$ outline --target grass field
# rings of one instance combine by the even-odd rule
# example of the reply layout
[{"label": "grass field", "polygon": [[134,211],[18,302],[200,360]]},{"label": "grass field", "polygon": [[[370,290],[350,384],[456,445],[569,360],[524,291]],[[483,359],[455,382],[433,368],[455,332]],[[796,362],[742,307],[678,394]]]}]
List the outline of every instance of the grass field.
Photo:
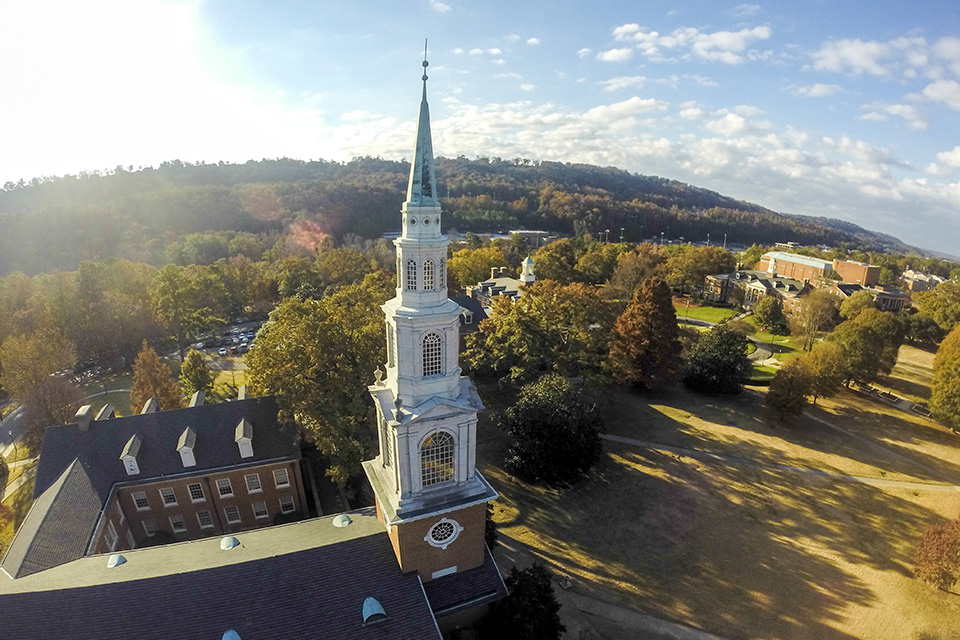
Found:
[{"label": "grass field", "polygon": [[33,492],[34,482],[31,480],[20,488],[17,492],[4,498],[3,505],[11,508],[13,515],[13,519],[4,526],[0,526],[0,558],[5,553],[10,544],[13,539],[16,528],[18,527],[26,516],[33,503]]},{"label": "grass field", "polygon": [[[678,388],[645,396],[610,389],[596,394],[609,434],[728,457],[707,462],[677,453],[606,441],[604,458],[585,481],[562,492],[519,483],[501,471],[506,445],[503,435],[481,418],[477,463],[501,494],[494,513],[504,537],[523,542],[556,571],[570,575],[579,592],[662,618],[678,621],[732,639],[763,638],[845,640],[943,640],[960,636],[960,596],[935,590],[912,579],[912,557],[919,534],[927,524],[960,516],[960,493],[871,486],[782,469],[787,467],[888,481],[960,483],[960,439],[933,423],[845,390],[789,426],[773,421],[763,409],[763,394],[753,389],[732,398],[704,398]],[[481,394],[493,410],[509,401],[495,390],[481,388]],[[842,427],[879,445],[873,446],[822,425],[817,418]]]},{"label": "grass field", "polygon": [[713,323],[717,323],[736,314],[734,309],[727,308],[703,306],[697,307],[692,306],[688,308],[681,304],[677,306],[675,303],[675,308],[678,320],[691,319],[704,321]]}]

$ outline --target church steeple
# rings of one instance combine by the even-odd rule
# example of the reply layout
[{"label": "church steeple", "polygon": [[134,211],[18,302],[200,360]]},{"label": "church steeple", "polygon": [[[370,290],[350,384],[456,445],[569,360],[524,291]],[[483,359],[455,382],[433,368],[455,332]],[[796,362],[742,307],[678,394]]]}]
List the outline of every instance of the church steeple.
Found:
[{"label": "church steeple", "polygon": [[425,46],[425,58],[422,63],[424,70],[422,77],[423,85],[417,129],[416,145],[411,167],[405,204],[423,206],[439,206],[437,196],[429,111],[426,89],[427,76],[426,71],[429,64],[426,58],[426,44]]}]

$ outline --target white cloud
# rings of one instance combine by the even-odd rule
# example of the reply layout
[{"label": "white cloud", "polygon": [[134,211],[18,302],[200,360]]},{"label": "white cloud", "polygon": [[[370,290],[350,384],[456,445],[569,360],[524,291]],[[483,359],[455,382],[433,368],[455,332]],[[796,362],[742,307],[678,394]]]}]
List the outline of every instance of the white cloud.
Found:
[{"label": "white cloud", "polygon": [[616,40],[630,42],[644,55],[655,61],[665,61],[669,59],[664,55],[663,50],[675,51],[680,57],[692,56],[710,61],[731,64],[739,64],[751,59],[762,59],[769,54],[748,49],[752,43],[772,37],[772,30],[767,25],[736,31],[719,31],[711,33],[704,32],[692,27],[679,28],[668,34],[662,35],[656,31],[645,31],[636,24],[631,23],[616,27],[613,31],[613,35]]},{"label": "white cloud", "polygon": [[744,133],[751,130],[750,122],[745,118],[739,115],[733,113],[729,113],[717,120],[709,121],[705,124],[706,128],[716,133],[720,133],[727,136],[732,136]]},{"label": "white cloud", "polygon": [[812,85],[795,87],[793,90],[794,95],[817,98],[830,96],[842,91],[840,85],[832,84],[817,83]]},{"label": "white cloud", "polygon": [[473,48],[469,50],[469,55],[481,55],[484,53],[483,49],[477,48]]},{"label": "white cloud", "polygon": [[581,58],[583,58],[591,54],[592,53],[592,49],[588,48],[582,48],[577,51],[577,55]]},{"label": "white cloud", "polygon": [[487,50],[487,53],[491,55],[502,55],[502,53],[501,49],[497,48],[491,48]]},{"label": "white cloud", "polygon": [[748,105],[739,105],[733,108],[733,110],[736,113],[743,116],[753,116],[762,115],[764,111],[754,106]]},{"label": "white cloud", "polygon": [[505,40],[512,43],[516,42],[520,40],[520,36],[517,34],[509,34],[509,35],[505,37]]},{"label": "white cloud", "polygon": [[620,76],[604,81],[600,83],[606,91],[615,91],[627,88],[640,87],[645,83],[646,79],[644,76]]},{"label": "white cloud", "polygon": [[679,118],[686,120],[696,120],[704,118],[705,112],[701,108],[694,106],[690,106],[682,109],[678,112]]},{"label": "white cloud", "polygon": [[491,62],[496,65],[505,65],[506,63],[504,59],[496,59]]},{"label": "white cloud", "polygon": [[520,85],[521,90],[525,91],[526,92],[531,92],[535,90],[535,85],[527,83]]},{"label": "white cloud", "polygon": [[499,73],[493,76],[497,78],[508,79],[515,79],[517,80],[522,79],[522,75],[518,73],[514,72],[505,72],[503,73]]},{"label": "white cloud", "polygon": [[960,168],[960,146],[956,146],[952,150],[944,152],[940,152],[936,154],[937,159],[943,164],[953,168]]},{"label": "white cloud", "polygon": [[633,52],[632,48],[626,47],[628,48],[616,48],[601,52],[597,54],[597,59],[606,62],[620,62],[628,60],[632,57]]},{"label": "white cloud", "polygon": [[451,7],[444,3],[439,0],[429,0],[432,8],[436,11],[441,13],[445,13],[451,11]]},{"label": "white cloud", "polygon": [[532,46],[539,45],[541,42],[539,38],[535,37],[530,37],[526,42],[527,44]]},{"label": "white cloud", "polygon": [[458,48],[453,49],[453,53],[458,55],[463,53],[465,51],[461,48],[457,47]]},{"label": "white cloud", "polygon": [[952,80],[940,80],[929,85],[923,89],[923,96],[931,100],[942,102],[946,104],[955,110],[960,110],[960,83]]},{"label": "white cloud", "polygon": [[897,72],[906,77],[913,77],[929,65],[930,46],[923,37],[901,37],[885,42],[872,40],[844,39],[827,42],[818,50],[811,54],[814,69],[858,75],[866,74],[878,76],[887,76]]},{"label": "white cloud", "polygon": [[753,17],[759,13],[761,9],[760,5],[743,3],[734,7],[731,12],[734,17],[741,18]]}]

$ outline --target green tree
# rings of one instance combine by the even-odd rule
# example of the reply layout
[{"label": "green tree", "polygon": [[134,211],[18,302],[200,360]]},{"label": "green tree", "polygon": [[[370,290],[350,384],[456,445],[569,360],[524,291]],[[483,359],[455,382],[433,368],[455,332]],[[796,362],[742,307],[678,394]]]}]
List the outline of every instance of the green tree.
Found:
[{"label": "green tree", "polygon": [[367,386],[372,383],[374,371],[385,361],[384,322],[380,307],[394,291],[393,281],[384,271],[366,275],[362,283],[346,286],[322,300],[289,298],[281,303],[271,314],[270,321],[261,329],[256,343],[247,356],[248,376],[253,392],[259,395],[276,395],[284,419],[295,419],[322,452],[332,457],[333,463],[326,473],[341,485],[361,471],[360,463],[372,452],[376,442],[373,413],[368,399]]},{"label": "green tree", "polygon": [[838,345],[833,342],[825,342],[818,345],[808,354],[801,359],[811,375],[812,381],[810,391],[815,405],[819,397],[829,398],[837,394],[847,375],[844,357]]},{"label": "green tree", "polygon": [[749,376],[751,365],[745,354],[747,347],[745,335],[721,325],[701,336],[692,349],[682,371],[682,380],[687,387],[701,393],[716,393],[733,394],[741,392],[743,383]]},{"label": "green tree", "polygon": [[790,321],[790,332],[802,340],[804,349],[810,351],[820,332],[830,329],[837,323],[837,305],[836,298],[825,290],[814,290],[806,296],[801,298],[799,310],[795,311]]},{"label": "green tree", "polygon": [[556,371],[569,376],[581,376],[596,379],[603,377],[603,364],[609,352],[609,340],[615,318],[615,311],[612,305],[602,299],[597,289],[579,283],[563,286],[551,280],[537,282],[526,288],[522,297],[515,301],[505,297],[495,298],[492,315],[480,325],[479,330],[468,335],[464,361],[480,373],[495,374],[513,382],[528,382],[546,372]]},{"label": "green tree", "polygon": [[938,284],[933,290],[916,293],[913,300],[920,312],[933,318],[944,331],[951,332],[960,322],[960,281],[950,280]]},{"label": "green tree", "polygon": [[25,399],[24,427],[21,442],[33,455],[39,454],[45,427],[70,423],[84,395],[79,388],[64,378],[47,376],[29,391]]},{"label": "green tree", "polygon": [[657,388],[675,382],[679,376],[681,347],[675,311],[670,290],[662,280],[655,278],[645,281],[623,313],[617,320],[610,347],[610,363],[614,379],[619,382],[635,385],[642,388]]},{"label": "green tree", "polygon": [[161,411],[182,408],[182,397],[180,389],[169,367],[163,363],[156,352],[144,342],[142,348],[134,364],[133,381],[131,393],[131,408],[138,413],[149,398],[156,398]]},{"label": "green tree", "polygon": [[215,377],[202,354],[192,348],[188,353],[182,365],[179,383],[184,396],[191,396],[196,392],[201,391],[207,394],[212,390]]},{"label": "green tree", "polygon": [[501,414],[493,416],[493,422],[511,436],[511,443],[505,467],[513,475],[526,481],[556,486],[567,485],[577,480],[597,462],[602,452],[601,433],[603,429],[601,420],[594,406],[585,404],[571,384],[560,374],[546,374],[537,381],[521,388],[516,402]]},{"label": "green tree", "polygon": [[945,333],[932,317],[920,313],[902,315],[901,319],[904,324],[905,339],[911,343],[917,345],[935,345],[943,339]]},{"label": "green tree", "polygon": [[960,580],[960,520],[954,520],[941,525],[933,524],[928,526],[923,533],[915,554],[915,566],[914,573],[916,577],[942,590],[948,590]]},{"label": "green tree", "polygon": [[492,268],[506,266],[506,258],[501,249],[494,247],[482,247],[474,249],[467,248],[455,252],[448,261],[448,270],[460,288],[471,286],[489,279]]},{"label": "green tree", "polygon": [[779,369],[772,380],[765,401],[768,408],[777,413],[781,420],[789,416],[801,415],[807,403],[807,396],[812,394],[813,381],[812,374],[802,360],[794,360]]},{"label": "green tree", "polygon": [[359,250],[352,248],[333,248],[320,252],[314,266],[315,270],[321,281],[327,286],[340,286],[360,282],[366,274],[373,270],[370,260]]},{"label": "green tree", "polygon": [[542,563],[537,562],[521,571],[513,567],[505,582],[510,595],[502,600],[494,602],[481,624],[481,636],[486,640],[497,640],[508,638],[515,640],[559,640],[567,628],[560,621],[559,611],[561,607],[552,588],[551,574]]},{"label": "green tree", "polygon": [[203,290],[204,280],[207,284],[214,285],[207,277],[201,278],[195,277],[198,271],[174,265],[167,265],[158,272],[152,284],[150,295],[154,311],[157,317],[168,326],[176,338],[181,361],[185,358],[184,348],[188,337],[194,336],[224,323],[224,319],[209,303],[210,295],[222,296],[222,304],[226,304],[229,297],[221,280],[219,284],[220,290],[214,293]]},{"label": "green tree", "polygon": [[782,309],[782,303],[776,297],[768,295],[760,298],[754,306],[753,311],[754,316],[757,322],[760,327],[768,330],[783,324],[784,320]]},{"label": "green tree", "polygon": [[671,286],[680,288],[684,292],[688,290],[699,290],[703,285],[704,279],[708,274],[729,273],[735,270],[736,262],[733,254],[720,247],[712,246],[694,247],[686,244],[681,253],[670,258],[664,266],[667,281]]},{"label": "green tree", "polygon": [[754,244],[748,249],[740,253],[737,257],[738,262],[746,269],[753,269],[759,262],[762,256],[771,249],[769,248],[771,247]]},{"label": "green tree", "polygon": [[0,362],[2,369],[0,376],[0,384],[16,401],[25,402],[28,395],[46,378],[55,372],[72,367],[75,357],[73,345],[56,329],[43,329],[33,333],[9,337],[0,344]]},{"label": "green tree", "polygon": [[930,408],[936,418],[955,430],[960,430],[960,325],[941,342],[934,360],[933,375],[933,382],[931,388]]},{"label": "green tree", "polygon": [[533,259],[536,265],[536,272],[539,280],[552,280],[565,285],[574,282],[577,278],[576,266],[578,257],[574,244],[568,239],[564,238],[553,242],[542,247],[534,254]]},{"label": "green tree", "polygon": [[598,243],[593,248],[582,255],[577,262],[575,267],[578,280],[590,284],[600,284],[606,282],[612,275],[617,263],[618,257],[624,250],[629,249],[629,245],[625,245],[606,243]]},{"label": "green tree", "polygon": [[895,365],[903,337],[903,329],[896,317],[892,314],[874,309],[865,309],[855,319],[843,323],[829,336],[829,340],[838,345],[845,364],[846,379],[855,381],[859,384],[869,384],[876,381],[881,374],[885,375],[890,373]]},{"label": "green tree", "polygon": [[859,315],[861,311],[867,308],[875,308],[874,298],[868,290],[859,290],[854,293],[848,298],[841,303],[839,310],[840,317],[845,321],[851,320]]}]

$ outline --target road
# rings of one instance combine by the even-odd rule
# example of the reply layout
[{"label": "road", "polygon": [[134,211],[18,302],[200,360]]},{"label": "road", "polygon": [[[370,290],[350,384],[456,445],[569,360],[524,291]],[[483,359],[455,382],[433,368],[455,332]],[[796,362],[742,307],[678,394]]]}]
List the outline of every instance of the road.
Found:
[{"label": "road", "polygon": [[0,451],[2,451],[3,455],[7,455],[7,449],[12,448],[14,441],[19,439],[22,435],[24,427],[24,407],[20,406],[0,422]]},{"label": "road", "polygon": [[[748,356],[750,360],[757,363],[761,363],[773,357],[773,350],[772,345],[750,336],[746,336],[748,340],[756,346],[756,350]],[[687,318],[685,319],[679,319],[682,323],[709,328],[713,328],[716,324],[705,321]]]}]

